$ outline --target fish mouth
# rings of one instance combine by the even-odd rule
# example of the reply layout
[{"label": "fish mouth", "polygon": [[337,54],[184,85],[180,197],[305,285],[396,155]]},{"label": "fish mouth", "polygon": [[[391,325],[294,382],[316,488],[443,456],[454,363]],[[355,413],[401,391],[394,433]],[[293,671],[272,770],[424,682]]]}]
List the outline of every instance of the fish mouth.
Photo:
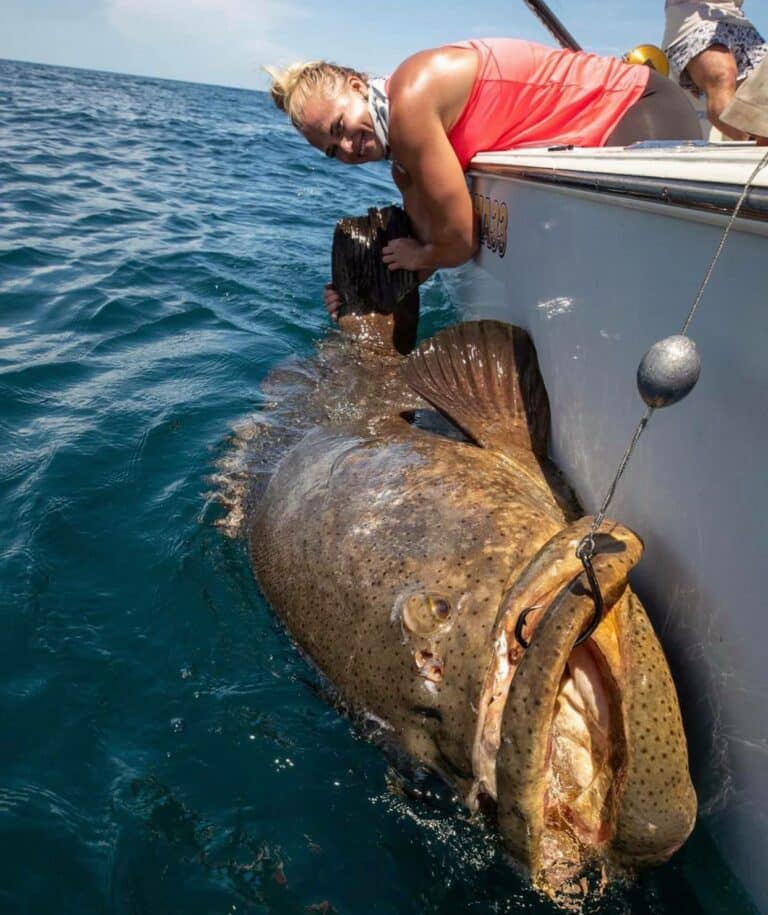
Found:
[{"label": "fish mouth", "polygon": [[[576,548],[590,528],[591,518],[584,518],[559,533],[546,543],[511,587],[504,594],[494,626],[491,660],[480,697],[478,717],[473,748],[473,770],[476,778],[469,796],[470,806],[474,807],[480,795],[486,795],[495,800],[497,796],[496,773],[496,759],[501,743],[502,719],[512,681],[524,655],[524,647],[515,637],[515,630],[521,614],[526,611],[526,635],[534,632],[542,616],[564,587],[575,580],[584,569],[576,554]],[[611,528],[610,524],[601,526],[601,531]]]},{"label": "fish mouth", "polygon": [[[630,531],[617,525],[601,526],[594,565],[607,611],[598,627],[582,645],[575,645],[594,614],[594,603],[574,550],[592,520],[583,518],[548,542],[504,596],[494,628],[494,649],[481,694],[472,756],[474,779],[469,804],[486,796],[495,801],[500,832],[512,855],[530,870],[534,884],[556,900],[588,891],[584,874],[590,862],[598,861],[603,873],[664,861],[687,838],[695,819],[695,798],[687,767],[687,749],[670,673],[644,610],[627,585],[627,574],[640,557],[643,545]],[[520,613],[531,608],[526,617],[526,649],[514,637]]]}]

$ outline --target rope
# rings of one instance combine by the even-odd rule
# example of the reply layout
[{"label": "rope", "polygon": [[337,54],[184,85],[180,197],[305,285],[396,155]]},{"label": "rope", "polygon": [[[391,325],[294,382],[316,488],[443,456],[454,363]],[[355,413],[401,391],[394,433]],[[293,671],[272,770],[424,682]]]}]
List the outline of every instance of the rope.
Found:
[{"label": "rope", "polygon": [[[636,447],[656,408],[649,407],[645,415],[639,422],[598,511],[594,517],[588,532],[579,543],[575,552],[576,557],[581,561],[591,587],[595,610],[592,620],[577,642],[579,644],[591,635],[601,620],[604,607],[598,581],[594,572],[591,561],[596,551],[595,536],[606,515],[609,506],[614,497],[618,484],[632,457]],[[715,267],[721,255],[728,237],[756,176],[768,163],[768,150],[750,175],[736,204],[681,330],[681,335],[685,335],[709,283]],[[520,615],[515,632],[516,640],[525,648],[528,644],[522,636],[522,631],[528,610],[524,610]]]},{"label": "rope", "polygon": [[[603,600],[591,561],[596,551],[595,536],[605,517],[608,508],[615,494],[619,481],[627,467],[642,434],[656,409],[649,407],[645,415],[640,421],[626,450],[611,484],[598,512],[594,517],[589,531],[576,547],[576,555],[581,561],[592,589],[592,595],[595,605],[595,613],[590,624],[580,638],[581,642],[592,633],[599,623],[603,609]],[[746,198],[750,188],[757,175],[768,162],[768,150],[757,165],[748,179],[733,211],[682,328],[681,335],[685,335],[708,285],[731,230]]]},{"label": "rope", "polygon": [[766,152],[753,171],[746,183],[723,234],[720,243],[710,264],[700,288],[681,331],[681,335],[685,335],[710,279],[716,264],[722,252],[731,229],[746,198],[749,190],[758,173],[768,162],[768,152]]},{"label": "rope", "polygon": [[[638,425],[599,510],[595,516],[589,532],[582,540],[577,548],[576,555],[583,560],[585,555],[591,558],[595,551],[594,536],[603,520],[616,491],[618,483],[626,468],[637,444],[655,410],[651,407]],[[750,188],[757,175],[768,162],[768,150],[753,171],[747,181],[724,231],[716,251],[710,263],[700,287],[681,330],[681,335],[685,335],[708,285],[731,230],[746,198]]]}]

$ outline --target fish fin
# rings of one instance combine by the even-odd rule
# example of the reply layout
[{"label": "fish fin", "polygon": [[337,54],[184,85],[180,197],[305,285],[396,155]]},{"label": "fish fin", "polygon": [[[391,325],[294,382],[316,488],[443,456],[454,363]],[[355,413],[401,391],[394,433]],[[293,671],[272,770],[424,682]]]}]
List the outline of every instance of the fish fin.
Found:
[{"label": "fish fin", "polygon": [[534,347],[528,334],[520,328],[498,321],[485,320],[458,324],[442,331],[423,343],[404,361],[405,380],[422,396],[448,417],[482,447],[507,451],[520,447],[530,449],[540,459],[545,458],[549,428],[549,406]]},{"label": "fish fin", "polygon": [[420,305],[417,274],[412,271],[400,270],[390,271],[382,259],[383,248],[394,238],[413,236],[409,218],[402,208],[395,206],[381,208],[370,208],[365,216],[344,218],[337,223],[334,234],[332,250],[332,282],[341,299],[338,316],[365,315],[373,313],[394,315],[393,341],[395,348],[402,354],[410,352],[415,345]]}]

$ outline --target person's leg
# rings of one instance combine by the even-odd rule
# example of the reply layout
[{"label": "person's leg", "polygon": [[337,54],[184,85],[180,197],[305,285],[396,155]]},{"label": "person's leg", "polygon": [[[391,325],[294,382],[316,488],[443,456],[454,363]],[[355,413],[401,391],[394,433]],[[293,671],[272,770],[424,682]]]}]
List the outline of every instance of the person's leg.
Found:
[{"label": "person's leg", "polygon": [[736,130],[742,130],[755,137],[757,144],[763,146],[768,145],[768,56],[742,84],[730,102],[721,113],[721,120]]},{"label": "person's leg", "polygon": [[748,138],[746,134],[720,120],[720,115],[735,93],[737,85],[738,69],[734,56],[728,48],[722,45],[713,45],[690,60],[686,68],[689,76],[694,85],[705,94],[707,102],[707,111],[710,122],[726,136],[736,140],[744,140]]}]

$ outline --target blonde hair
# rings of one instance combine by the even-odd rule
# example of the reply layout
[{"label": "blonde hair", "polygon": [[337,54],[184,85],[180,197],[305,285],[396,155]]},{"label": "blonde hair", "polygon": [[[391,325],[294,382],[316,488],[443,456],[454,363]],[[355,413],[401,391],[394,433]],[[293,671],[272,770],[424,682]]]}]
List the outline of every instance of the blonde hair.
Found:
[{"label": "blonde hair", "polygon": [[368,76],[350,68],[323,61],[297,62],[282,70],[269,66],[262,68],[273,78],[270,90],[272,99],[277,108],[287,113],[295,127],[300,130],[303,126],[302,113],[308,98],[318,90],[331,97],[338,88],[341,81],[355,76],[367,84]]}]

